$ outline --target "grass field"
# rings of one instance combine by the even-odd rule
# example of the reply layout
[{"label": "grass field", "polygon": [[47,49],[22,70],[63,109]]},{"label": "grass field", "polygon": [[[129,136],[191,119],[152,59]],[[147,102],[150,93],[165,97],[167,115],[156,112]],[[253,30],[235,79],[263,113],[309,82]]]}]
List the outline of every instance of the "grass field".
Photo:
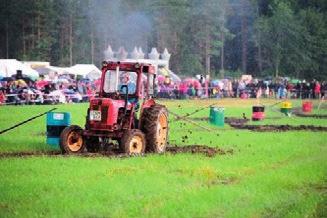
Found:
[{"label": "grass field", "polygon": [[[63,156],[1,157],[0,162],[0,217],[327,217],[327,210],[327,132],[298,131],[276,132],[254,132],[246,130],[237,130],[227,125],[223,128],[217,128],[204,121],[198,123],[213,130],[210,132],[190,124],[175,120],[170,115],[170,129],[169,138],[170,144],[181,146],[199,144],[228,150],[233,149],[233,154],[219,155],[210,158],[202,154],[193,154],[189,153],[175,154],[167,153],[163,155],[150,154],[143,157],[120,158]],[[45,144],[45,116],[0,136],[0,153],[24,151],[40,151],[57,150]],[[241,118],[243,113],[250,119],[252,105],[256,104],[256,100],[244,100],[227,99],[217,100],[161,101],[173,112],[182,115],[214,103],[225,108],[225,116]],[[266,120],[249,124],[281,124],[327,126],[327,119],[321,119],[297,117],[287,117],[278,112],[279,105],[272,106],[277,100],[266,100],[260,102],[266,106]],[[49,110],[54,106],[0,106],[0,130],[39,113]],[[83,126],[88,104],[73,104],[69,105],[57,105],[59,111],[67,111],[72,113],[72,123]],[[196,113],[191,117],[208,117],[209,109]],[[313,110],[313,114],[327,114],[325,102],[321,110]],[[294,107],[301,107],[301,101],[292,101]]]}]

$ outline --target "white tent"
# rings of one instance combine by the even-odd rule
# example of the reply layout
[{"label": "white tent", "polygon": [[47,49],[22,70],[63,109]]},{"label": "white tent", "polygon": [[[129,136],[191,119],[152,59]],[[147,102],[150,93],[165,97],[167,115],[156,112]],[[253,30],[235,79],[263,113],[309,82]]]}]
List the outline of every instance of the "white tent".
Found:
[{"label": "white tent", "polygon": [[66,68],[67,72],[74,75],[78,76],[82,76],[83,78],[87,78],[91,80],[95,80],[100,78],[101,76],[101,72],[95,65],[91,64],[77,64],[69,68]]},{"label": "white tent", "polygon": [[49,66],[44,66],[46,67],[41,67],[35,68],[36,72],[37,70],[40,75],[48,75],[52,73],[58,73],[59,75],[66,74],[74,74],[70,72],[69,71],[70,68],[63,67]]},{"label": "white tent", "polygon": [[11,76],[16,74],[17,72],[17,70],[21,70],[23,75],[30,77],[34,79],[38,78],[39,76],[38,72],[34,70],[30,67],[25,65],[21,62],[16,60],[17,59],[0,59],[0,76],[3,77],[11,77]]}]

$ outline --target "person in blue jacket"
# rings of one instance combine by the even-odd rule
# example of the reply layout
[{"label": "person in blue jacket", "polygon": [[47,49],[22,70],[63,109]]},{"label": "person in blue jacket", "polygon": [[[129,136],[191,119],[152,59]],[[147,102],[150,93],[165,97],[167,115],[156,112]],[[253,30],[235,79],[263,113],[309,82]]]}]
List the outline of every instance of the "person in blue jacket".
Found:
[{"label": "person in blue jacket", "polygon": [[127,93],[126,92],[126,88],[121,86],[126,85],[127,85],[128,89],[128,94],[135,94],[136,90],[136,85],[132,80],[131,82],[130,76],[128,72],[125,72],[120,75],[120,83],[118,87],[120,92],[123,94]]}]

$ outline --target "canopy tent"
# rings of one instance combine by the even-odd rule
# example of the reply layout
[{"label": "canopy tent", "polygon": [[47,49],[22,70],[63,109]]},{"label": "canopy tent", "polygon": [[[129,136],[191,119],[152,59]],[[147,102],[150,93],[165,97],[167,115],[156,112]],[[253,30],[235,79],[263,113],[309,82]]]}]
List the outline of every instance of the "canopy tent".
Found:
[{"label": "canopy tent", "polygon": [[66,68],[67,72],[76,76],[82,76],[83,78],[87,78],[91,80],[95,80],[100,78],[102,73],[95,65],[91,64],[78,64],[68,68]]},{"label": "canopy tent", "polygon": [[67,70],[70,68],[57,67],[53,66],[42,66],[44,67],[39,67],[35,68],[36,72],[37,70],[40,75],[48,75],[52,73],[58,73],[59,75],[63,74],[67,74],[71,73]]},{"label": "canopy tent", "polygon": [[50,69],[48,69],[50,68],[46,66],[42,66],[42,67],[33,68],[40,74],[38,75],[47,75],[52,72],[54,72]]},{"label": "canopy tent", "polygon": [[16,60],[17,59],[0,59],[0,76],[3,77],[10,77],[17,74],[17,70],[21,70],[23,75],[31,78],[34,79],[38,78],[39,76],[38,72],[34,70],[30,67],[25,65],[21,62]]}]

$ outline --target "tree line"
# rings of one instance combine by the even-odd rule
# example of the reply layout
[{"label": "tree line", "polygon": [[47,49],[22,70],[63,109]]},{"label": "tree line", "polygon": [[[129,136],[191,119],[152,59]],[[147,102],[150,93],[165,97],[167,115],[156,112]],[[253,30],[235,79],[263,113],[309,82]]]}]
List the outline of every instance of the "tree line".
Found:
[{"label": "tree line", "polygon": [[260,77],[268,77],[287,76],[299,78],[323,80],[327,78],[327,1],[323,0],[2,0],[0,7],[0,58],[13,58],[25,60],[50,61],[52,65],[65,66],[70,66],[77,63],[93,63],[99,66],[104,57],[103,52],[110,45],[116,51],[121,45],[130,51],[136,46],[141,46],[146,54],[153,47],[157,47],[160,52],[167,47],[171,54],[171,69],[177,73],[184,75],[209,74],[213,77],[235,76],[245,73]]}]

